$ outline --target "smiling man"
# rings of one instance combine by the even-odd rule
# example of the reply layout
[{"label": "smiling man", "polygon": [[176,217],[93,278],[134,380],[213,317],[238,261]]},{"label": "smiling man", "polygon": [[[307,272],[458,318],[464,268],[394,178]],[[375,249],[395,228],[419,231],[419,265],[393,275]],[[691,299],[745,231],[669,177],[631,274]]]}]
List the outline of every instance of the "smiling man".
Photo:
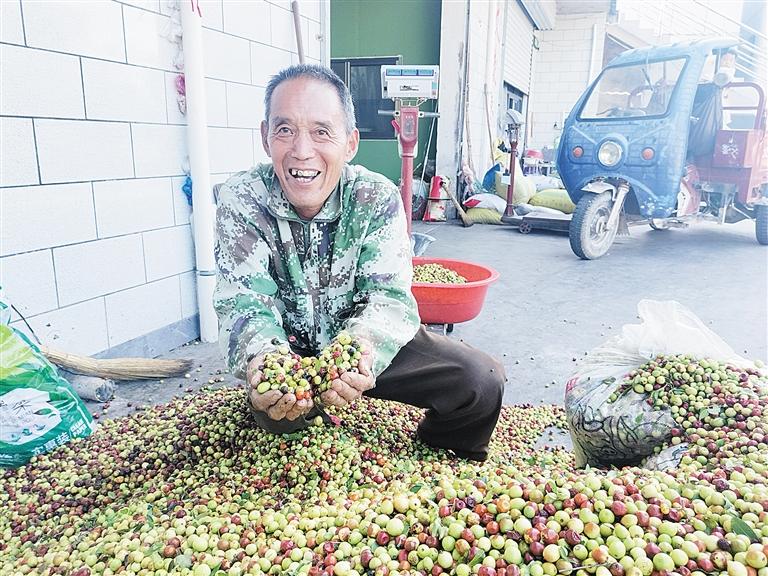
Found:
[{"label": "smiling man", "polygon": [[410,291],[412,275],[411,250],[399,191],[386,177],[347,163],[355,156],[359,141],[351,96],[345,85],[329,68],[313,65],[296,65],[282,71],[271,80],[265,92],[265,119],[261,124],[262,145],[272,161],[231,177],[220,191],[217,216],[217,283],[214,302],[220,321],[220,343],[234,374],[246,382],[250,407],[259,426],[280,434],[306,427],[316,413],[312,400],[274,390],[259,395],[256,390],[264,355],[286,344],[305,356],[315,354],[344,329],[362,342],[368,352],[361,359],[358,373],[346,372],[320,397],[325,404],[342,406],[364,395],[398,401],[428,409],[417,433],[427,444],[453,450],[459,456],[483,461],[501,407],[504,378],[503,367],[486,355],[420,327],[416,303]]}]

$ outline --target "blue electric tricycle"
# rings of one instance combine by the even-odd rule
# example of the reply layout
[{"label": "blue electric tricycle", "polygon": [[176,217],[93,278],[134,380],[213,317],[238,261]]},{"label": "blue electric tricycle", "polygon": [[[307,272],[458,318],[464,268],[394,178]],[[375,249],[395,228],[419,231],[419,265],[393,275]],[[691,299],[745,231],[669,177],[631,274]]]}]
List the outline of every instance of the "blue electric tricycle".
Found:
[{"label": "blue electric tricycle", "polygon": [[698,219],[724,223],[754,218],[758,243],[768,244],[768,163],[766,159],[764,92],[759,84],[733,79],[734,41],[723,38],[629,50],[612,60],[576,103],[564,126],[557,158],[557,170],[576,208],[569,226],[571,249],[582,259],[598,259],[609,250],[617,233],[627,233],[630,225],[648,224],[655,229],[683,227]]}]

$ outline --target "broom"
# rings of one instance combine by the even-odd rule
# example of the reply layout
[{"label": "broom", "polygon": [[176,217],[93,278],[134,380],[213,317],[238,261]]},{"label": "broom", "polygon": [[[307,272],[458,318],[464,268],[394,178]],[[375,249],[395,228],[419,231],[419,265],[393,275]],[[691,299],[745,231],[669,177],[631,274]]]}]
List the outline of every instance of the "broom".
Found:
[{"label": "broom", "polygon": [[162,378],[182,375],[188,372],[194,363],[192,359],[165,359],[129,358],[99,359],[53,350],[44,345],[38,345],[41,351],[49,361],[70,371],[79,374],[117,380],[136,380]]},{"label": "broom", "polygon": [[71,372],[82,375],[117,380],[136,380],[162,378],[182,375],[189,371],[194,363],[192,359],[177,359],[173,360],[138,358],[95,359],[91,357],[72,354],[55,350],[43,345],[26,319],[12,303],[11,308],[15,311],[24,323],[36,341],[41,353],[51,362]]}]

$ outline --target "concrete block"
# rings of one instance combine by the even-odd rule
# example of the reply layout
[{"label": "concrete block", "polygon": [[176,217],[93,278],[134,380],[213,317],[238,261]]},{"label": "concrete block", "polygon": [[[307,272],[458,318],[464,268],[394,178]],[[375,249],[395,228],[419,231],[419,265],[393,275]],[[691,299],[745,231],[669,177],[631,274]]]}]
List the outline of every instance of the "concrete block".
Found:
[{"label": "concrete block", "polygon": [[121,4],[114,2],[61,2],[53,0],[24,2],[23,15],[27,46],[41,48],[115,61],[125,61],[122,9]]},{"label": "concrete block", "polygon": [[208,29],[203,29],[203,43],[206,49],[203,53],[205,73],[206,77],[223,80],[228,80],[247,84],[251,82],[250,46],[248,40]]},{"label": "concrete block", "polygon": [[269,162],[270,158],[269,157],[264,149],[261,136],[260,130],[253,130],[253,145],[254,149],[253,162],[254,165],[261,163]]},{"label": "concrete block", "polygon": [[89,59],[83,59],[83,84],[85,89],[86,111],[89,119],[165,123],[167,118],[165,97],[164,72],[140,67]]},{"label": "concrete block", "polygon": [[123,4],[132,6],[159,13],[161,10],[161,0],[116,0]]},{"label": "concrete block", "polygon": [[271,44],[281,49],[293,52],[297,52],[296,38],[292,12],[277,5],[271,4],[270,9],[271,33]]},{"label": "concrete block", "polygon": [[570,42],[574,41],[581,42],[585,38],[584,33],[585,29],[579,26],[579,27],[568,28],[561,31],[562,34],[561,39],[562,40]]},{"label": "concrete block", "polygon": [[105,297],[110,347],[120,344],[181,320],[181,301],[179,281],[177,277],[172,277],[112,294]]},{"label": "concrete block", "polygon": [[538,58],[539,57],[550,50],[553,43],[548,34],[548,31],[540,31],[539,36],[539,50],[534,52],[534,56]]},{"label": "concrete block", "polygon": [[264,116],[264,106],[263,102],[265,90],[261,87],[230,83],[227,83],[226,87],[227,117],[227,125],[230,127],[245,128],[259,128]]},{"label": "concrete block", "polygon": [[25,118],[10,118],[2,117],[0,121],[0,186],[16,186],[39,183],[38,166],[33,125],[33,120]]},{"label": "concrete block", "polygon": [[141,234],[120,237],[55,248],[54,254],[59,300],[61,305],[67,305],[126,289],[146,282]]},{"label": "concrete block", "polygon": [[199,3],[203,19],[202,23],[204,27],[223,31],[223,0],[201,0]]},{"label": "concrete block", "polygon": [[227,113],[229,105],[227,98],[226,87],[228,83],[222,81],[210,79],[205,79],[206,88],[207,120],[208,126],[227,127]]},{"label": "concrete block", "polygon": [[545,110],[537,110],[535,113],[535,118],[537,122],[542,122],[551,126],[555,122],[559,122],[560,118],[560,105],[555,104]]},{"label": "concrete block", "polygon": [[[562,72],[561,77],[562,81],[569,82],[576,82],[585,83],[587,74],[586,75],[586,71],[576,69],[573,69]],[[556,97],[560,95],[555,94]],[[559,100],[559,96],[557,99]]]},{"label": "concrete block", "polygon": [[124,10],[125,32],[127,59],[128,63],[165,70],[174,71],[173,60],[177,50],[175,45],[168,38],[171,27],[170,17],[136,8],[125,6]]},{"label": "concrete block", "polygon": [[194,253],[194,245],[190,225],[183,225],[143,233],[144,253],[148,282],[193,270],[195,266]]},{"label": "concrete block", "polygon": [[586,77],[582,81],[568,81],[562,83],[562,89],[561,93],[564,100],[568,97],[572,102],[576,101],[586,88]]},{"label": "concrete block", "polygon": [[535,100],[535,107],[533,111],[534,113],[538,113],[546,109],[549,103],[549,102],[556,96],[549,91],[541,89],[538,87],[534,87],[531,92],[531,98]]},{"label": "concrete block", "polygon": [[18,116],[38,116],[76,118],[84,118],[83,95],[79,59],[74,56],[10,45],[2,47],[2,60],[3,64],[0,68],[0,114]]},{"label": "concrete block", "polygon": [[35,126],[37,146],[42,182],[46,183],[123,178],[134,176],[130,129],[128,124],[111,122],[35,119]]},{"label": "concrete block", "polygon": [[550,47],[544,48],[539,52],[538,52],[536,57],[538,62],[546,64],[553,63],[559,61],[559,55],[556,51],[553,43]]},{"label": "concrete block", "polygon": [[95,239],[96,235],[93,206],[92,192],[90,183],[6,188],[0,189],[0,255],[7,255],[31,251]]},{"label": "concrete block", "polygon": [[14,256],[10,256],[0,259],[0,285],[9,301],[26,317],[54,310],[58,307],[52,256],[51,250],[42,250]]},{"label": "concrete block", "polygon": [[132,127],[134,157],[135,161],[136,177],[175,176],[183,173],[183,166],[187,152],[185,139],[186,131],[186,126],[135,124]]},{"label": "concrete block", "polygon": [[251,56],[253,81],[251,83],[258,86],[266,87],[272,75],[276,74],[281,69],[290,65],[292,61],[290,52],[273,47],[258,43],[251,43]]},{"label": "concrete block", "polygon": [[551,129],[552,125],[551,123],[546,123],[543,119],[539,119],[538,114],[537,117],[531,120],[529,128],[533,132],[534,136],[530,138],[532,141],[535,137],[538,141],[539,132],[547,129]]},{"label": "concrete block", "polygon": [[[90,355],[103,351],[108,347],[107,327],[104,298],[97,298],[88,301],[31,317],[27,319],[38,338],[46,345],[54,349],[75,354]],[[28,334],[28,330],[22,321],[13,322],[12,326]]]},{"label": "concrete block", "polygon": [[322,32],[320,23],[313,20],[302,18],[302,30],[304,38],[304,45],[305,55],[309,58],[322,59],[322,45],[320,37]]},{"label": "concrete block", "polygon": [[173,206],[174,204],[174,217],[176,225],[180,225],[189,224],[189,218],[192,212],[192,210],[185,194],[182,189],[185,181],[185,177],[174,177],[171,179]]},{"label": "concrete block", "polygon": [[182,274],[178,276],[180,285],[181,297],[181,312],[182,318],[186,318],[194,316],[198,313],[196,273],[193,271]]},{"label": "concrete block", "polygon": [[[301,12],[301,16],[320,23],[321,17],[321,10],[322,0],[309,0],[307,1],[301,2],[300,6]],[[287,2],[289,9],[291,3]]]},{"label": "concrete block", "polygon": [[[197,315],[174,323],[132,339],[116,346],[111,347],[97,356],[105,358],[136,357],[153,358],[163,355],[199,338],[199,324]],[[158,382],[157,386],[166,386]],[[142,388],[141,393],[145,392],[146,388]],[[114,402],[110,411],[115,407]]]},{"label": "concrete block", "polygon": [[559,61],[563,63],[568,63],[569,67],[573,63],[580,61],[582,58],[582,54],[580,50],[573,44],[569,49],[561,51],[559,54]]},{"label": "concrete block", "polygon": [[547,31],[546,36],[547,36],[547,40],[555,42],[564,40],[566,31],[568,28],[564,26],[558,26],[558,29],[556,30]]},{"label": "concrete block", "polygon": [[270,4],[262,0],[253,0],[249,2],[223,2],[223,29],[226,33],[264,43],[270,43]]},{"label": "concrete block", "polygon": [[247,169],[251,167],[254,155],[252,135],[250,130],[233,128],[208,128],[209,140],[210,170],[215,173],[224,172],[235,172]]},{"label": "concrete block", "polygon": [[20,0],[7,0],[0,3],[0,42],[15,44],[24,44],[24,34],[22,20]]},{"label": "concrete block", "polygon": [[152,178],[93,182],[94,199],[98,232],[100,238],[127,234],[172,226],[174,225],[174,210],[171,189],[171,180],[167,178]]},{"label": "concrete block", "polygon": [[[577,72],[581,74],[586,78],[589,68],[589,57],[585,54],[584,58],[578,61],[574,62],[570,62],[568,67],[567,72]],[[599,72],[602,66],[602,60],[600,59],[595,62],[597,69],[596,71]]]},{"label": "concrete block", "polygon": [[[169,124],[186,125],[186,118],[179,108],[178,99],[178,94],[176,86],[176,79],[179,73],[175,72],[165,72],[165,100],[167,123]],[[210,91],[207,95],[210,100]]]}]

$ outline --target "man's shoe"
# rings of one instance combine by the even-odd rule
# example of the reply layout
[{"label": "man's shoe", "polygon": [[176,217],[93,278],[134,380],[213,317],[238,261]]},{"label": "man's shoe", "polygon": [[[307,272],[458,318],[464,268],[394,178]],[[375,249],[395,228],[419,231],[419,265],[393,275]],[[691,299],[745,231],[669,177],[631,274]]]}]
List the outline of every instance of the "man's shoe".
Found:
[{"label": "man's shoe", "polygon": [[486,461],[488,456],[487,452],[475,452],[452,449],[448,451],[456,455],[459,458],[473,461],[482,462]]}]

